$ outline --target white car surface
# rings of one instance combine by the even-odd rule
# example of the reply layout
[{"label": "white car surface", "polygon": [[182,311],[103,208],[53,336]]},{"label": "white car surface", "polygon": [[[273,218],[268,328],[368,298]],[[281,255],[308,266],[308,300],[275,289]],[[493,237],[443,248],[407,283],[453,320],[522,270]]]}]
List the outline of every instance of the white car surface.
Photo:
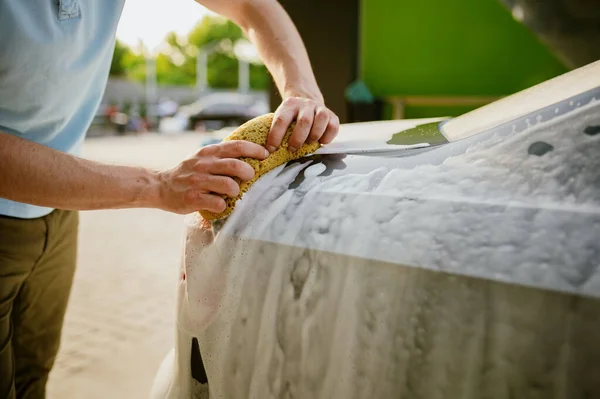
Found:
[{"label": "white car surface", "polygon": [[598,62],[471,114],[441,122],[414,120],[343,125],[339,141],[358,136],[387,141],[396,133],[418,126],[412,133],[435,127],[441,134],[430,147],[362,155],[315,155],[280,166],[257,181],[226,221],[207,225],[196,215],[189,216],[181,260],[176,343],[159,370],[151,397],[155,399],[196,398],[427,398],[556,398],[600,398],[600,98],[600,66]]}]

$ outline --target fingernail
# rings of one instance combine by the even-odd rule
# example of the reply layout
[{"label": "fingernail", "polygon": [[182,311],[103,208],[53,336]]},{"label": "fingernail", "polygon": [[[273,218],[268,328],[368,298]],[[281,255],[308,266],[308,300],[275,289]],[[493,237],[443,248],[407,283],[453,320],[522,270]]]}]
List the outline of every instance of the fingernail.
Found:
[{"label": "fingernail", "polygon": [[270,153],[269,151],[265,149],[264,154],[265,157],[267,157],[271,154]]},{"label": "fingernail", "polygon": [[267,150],[271,153],[276,151],[276,148],[273,146],[269,145],[268,147],[267,145]]},{"label": "fingernail", "polygon": [[298,150],[294,147],[290,146],[288,146],[288,150],[291,152],[295,152]]}]

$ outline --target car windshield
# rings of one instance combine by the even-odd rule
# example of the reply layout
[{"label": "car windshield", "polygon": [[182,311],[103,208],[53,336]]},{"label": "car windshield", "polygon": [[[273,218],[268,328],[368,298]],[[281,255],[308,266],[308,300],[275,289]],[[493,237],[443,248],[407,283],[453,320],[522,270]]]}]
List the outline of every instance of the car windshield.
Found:
[{"label": "car windshield", "polygon": [[[572,71],[482,107],[458,117],[448,120],[438,127],[448,141],[454,141],[469,137],[475,134],[491,129],[529,114],[581,94],[600,87],[600,60]],[[561,114],[567,111],[556,108],[556,113]]]}]

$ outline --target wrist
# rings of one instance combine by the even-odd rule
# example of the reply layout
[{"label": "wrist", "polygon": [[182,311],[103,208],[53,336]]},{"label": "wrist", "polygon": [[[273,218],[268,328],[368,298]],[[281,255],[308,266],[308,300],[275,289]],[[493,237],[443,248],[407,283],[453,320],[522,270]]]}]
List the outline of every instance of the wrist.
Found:
[{"label": "wrist", "polygon": [[284,100],[288,98],[293,97],[304,98],[316,101],[324,104],[324,99],[320,91],[317,87],[313,88],[297,87],[290,87],[285,89],[282,93],[282,97]]},{"label": "wrist", "polygon": [[147,169],[142,169],[142,172],[136,180],[138,188],[135,195],[134,201],[137,207],[144,208],[155,208],[162,209],[162,178],[160,172]]}]

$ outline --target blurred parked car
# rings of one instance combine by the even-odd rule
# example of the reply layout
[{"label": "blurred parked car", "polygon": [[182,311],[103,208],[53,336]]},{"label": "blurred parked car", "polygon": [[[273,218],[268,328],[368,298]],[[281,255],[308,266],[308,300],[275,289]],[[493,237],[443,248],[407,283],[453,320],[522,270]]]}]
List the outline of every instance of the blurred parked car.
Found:
[{"label": "blurred parked car", "polygon": [[284,398],[308,399],[363,398],[600,398],[600,80],[599,61],[453,119],[373,122],[343,125],[336,141],[371,140],[394,144],[430,143],[428,147],[359,154],[317,154],[282,165],[261,177],[241,199],[229,219],[208,224],[195,214],[188,217],[178,288],[177,332],[173,350],[165,359],[155,379],[152,399],[201,398]]},{"label": "blurred parked car", "polygon": [[266,99],[259,98],[255,95],[232,92],[217,92],[208,94],[200,98],[192,104],[181,106],[172,118],[163,118],[159,127],[159,131],[164,132],[169,132],[191,130],[214,130],[229,126],[237,126],[253,118],[269,112],[269,106]]}]

